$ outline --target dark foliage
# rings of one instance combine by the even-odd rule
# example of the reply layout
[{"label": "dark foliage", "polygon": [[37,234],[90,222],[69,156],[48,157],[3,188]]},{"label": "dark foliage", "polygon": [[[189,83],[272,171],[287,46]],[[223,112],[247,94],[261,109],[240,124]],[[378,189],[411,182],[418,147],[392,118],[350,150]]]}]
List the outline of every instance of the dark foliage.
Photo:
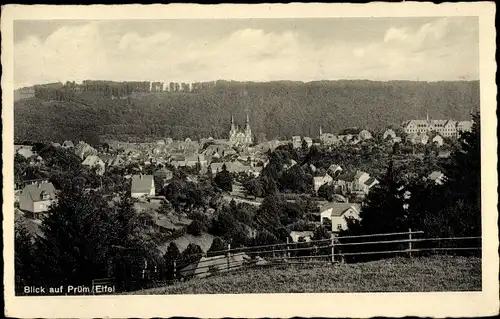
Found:
[{"label": "dark foliage", "polygon": [[[148,92],[150,83],[122,83],[102,81],[87,81],[81,86],[69,84],[55,88],[37,90],[36,98],[17,101],[15,105],[15,139],[29,140],[62,141],[66,139],[96,142],[105,137],[122,140],[160,136],[170,136],[175,139],[196,138],[211,136],[215,138],[226,137],[231,113],[244,117],[245,110],[249,110],[252,129],[257,133],[264,133],[269,139],[294,135],[316,136],[320,126],[326,131],[338,133],[343,129],[356,126],[376,130],[391,124],[398,124],[407,119],[423,117],[426,110],[432,107],[433,117],[462,119],[462,115],[472,107],[479,108],[479,81],[469,82],[417,82],[401,81],[381,82],[357,81],[280,82],[257,83],[217,81],[217,86],[192,93],[172,92]],[[319,97],[311,100],[311,96]]]}]

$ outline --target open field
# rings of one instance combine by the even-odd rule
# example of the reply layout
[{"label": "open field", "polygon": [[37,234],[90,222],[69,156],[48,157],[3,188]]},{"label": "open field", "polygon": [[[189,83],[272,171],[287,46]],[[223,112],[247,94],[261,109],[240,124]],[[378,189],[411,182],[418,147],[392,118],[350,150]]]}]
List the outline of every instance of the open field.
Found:
[{"label": "open field", "polygon": [[224,274],[204,279],[194,279],[187,282],[174,284],[170,286],[133,292],[133,294],[175,294],[276,293],[380,292],[422,292],[445,291],[481,291],[481,259],[473,257],[434,256],[410,259],[402,257],[357,264],[317,265],[276,266],[271,268],[253,269],[241,272]]}]

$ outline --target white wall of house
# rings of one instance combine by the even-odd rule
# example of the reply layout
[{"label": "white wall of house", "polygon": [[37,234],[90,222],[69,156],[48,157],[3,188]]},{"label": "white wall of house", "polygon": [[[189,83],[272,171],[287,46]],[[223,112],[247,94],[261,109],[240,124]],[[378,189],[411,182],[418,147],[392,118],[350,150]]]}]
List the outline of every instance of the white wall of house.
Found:
[{"label": "white wall of house", "polygon": [[339,228],[343,230],[347,229],[347,225],[346,218],[348,217],[352,217],[357,219],[359,218],[359,214],[356,209],[350,208],[344,212],[341,216],[332,216],[332,208],[330,208],[320,213],[321,223],[323,223],[324,218],[328,218],[331,220],[332,224],[332,231],[335,232],[339,231]]},{"label": "white wall of house", "polygon": [[46,200],[44,201],[38,201],[33,203],[33,212],[36,213],[43,212],[47,212],[54,201],[52,200]]},{"label": "white wall of house", "polygon": [[155,196],[155,189],[154,187],[148,192],[132,192],[131,195],[132,198],[139,198],[151,196]]},{"label": "white wall of house", "polygon": [[333,216],[331,217],[332,223],[332,231],[338,231],[339,229],[346,230],[347,228],[347,223],[346,218],[348,217],[359,218],[359,215],[357,211],[351,208],[350,208],[340,216]]}]

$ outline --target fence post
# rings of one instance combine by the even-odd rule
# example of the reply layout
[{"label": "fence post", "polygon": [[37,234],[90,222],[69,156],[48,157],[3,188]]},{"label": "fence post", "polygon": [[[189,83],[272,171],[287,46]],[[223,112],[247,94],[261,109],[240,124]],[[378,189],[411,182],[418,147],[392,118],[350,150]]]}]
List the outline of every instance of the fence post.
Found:
[{"label": "fence post", "polygon": [[332,265],[333,265],[335,261],[334,254],[335,254],[334,249],[334,238],[335,238],[334,234],[332,234],[331,245],[331,261]]},{"label": "fence post", "polygon": [[231,270],[229,269],[230,265],[230,249],[231,246],[228,242],[227,249],[227,271]]},{"label": "fence post", "polygon": [[287,236],[286,254],[285,257],[287,258],[291,257],[289,255],[289,239]]},{"label": "fence post", "polygon": [[177,269],[176,264],[176,260],[174,260],[173,263],[173,278],[175,282]]},{"label": "fence post", "polygon": [[409,257],[412,258],[412,232],[411,228],[409,228]]}]

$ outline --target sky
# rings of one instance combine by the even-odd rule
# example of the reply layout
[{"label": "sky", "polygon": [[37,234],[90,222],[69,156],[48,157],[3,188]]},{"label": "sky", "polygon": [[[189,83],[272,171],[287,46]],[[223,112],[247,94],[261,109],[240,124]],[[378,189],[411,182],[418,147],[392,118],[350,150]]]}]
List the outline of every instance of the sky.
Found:
[{"label": "sky", "polygon": [[479,80],[479,27],[477,17],[445,17],[407,18],[319,18],[277,19],[137,20],[19,20],[14,22],[14,80],[16,88],[42,83],[90,80],[188,82],[219,80],[256,81],[291,80],[302,81],[347,79],[436,81],[449,80]]}]

